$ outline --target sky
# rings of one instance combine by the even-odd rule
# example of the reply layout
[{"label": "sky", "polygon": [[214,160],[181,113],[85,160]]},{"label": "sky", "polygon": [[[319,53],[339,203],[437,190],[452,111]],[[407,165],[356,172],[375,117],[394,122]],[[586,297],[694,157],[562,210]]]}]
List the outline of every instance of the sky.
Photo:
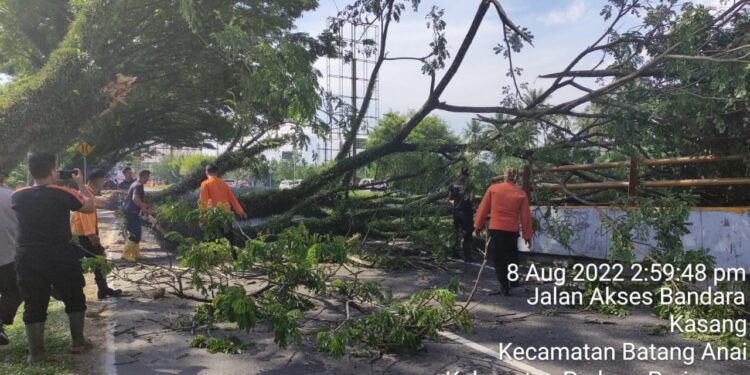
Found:
[{"label": "sky", "polygon": [[[525,46],[521,53],[513,55],[514,65],[524,69],[518,82],[528,82],[530,87],[545,88],[549,80],[538,78],[540,74],[550,73],[562,70],[568,62],[595,40],[604,28],[605,23],[599,13],[606,0],[506,0],[501,2],[507,14],[516,24],[528,28],[534,36],[533,46]],[[441,97],[442,101],[454,105],[497,106],[502,98],[501,87],[512,83],[511,78],[506,76],[508,67],[506,59],[494,53],[493,48],[503,42],[502,25],[496,11],[491,6],[459,70]],[[445,9],[446,37],[451,57],[455,55],[473,19],[480,0],[436,0],[423,2],[416,14],[408,6],[400,21],[391,25],[387,47],[388,57],[423,56],[429,54],[429,44],[432,40],[432,31],[426,28],[425,16],[433,5]],[[429,77],[421,73],[421,63],[414,61],[388,61],[382,66],[379,78],[379,111],[381,116],[390,111],[406,112],[420,108],[426,99],[430,83]],[[326,28],[328,17],[335,16],[339,9],[347,4],[348,0],[321,0],[316,11],[306,13],[296,24],[299,31],[317,35]],[[459,136],[474,115],[441,111],[433,111],[447,122],[452,132]],[[549,99],[554,102],[573,98],[576,92],[566,91]],[[320,142],[313,137],[310,147],[304,154],[309,161],[313,149],[320,147]],[[314,66],[325,75],[327,60],[321,59]],[[319,82],[326,88],[325,77]],[[590,62],[580,68],[589,68]],[[440,70],[438,79],[443,75]]]},{"label": "sky", "polygon": [[[531,87],[545,88],[551,80],[537,78],[541,74],[561,71],[568,62],[595,40],[606,26],[599,12],[606,1],[594,0],[507,0],[501,2],[509,16],[516,24],[529,28],[534,36],[534,46],[527,46],[518,54],[514,54],[514,64],[524,69],[520,81],[529,83]],[[493,47],[502,42],[502,25],[496,12],[491,7],[460,69],[441,98],[445,102],[457,105],[488,106],[498,105],[501,98],[501,87],[512,82],[507,75],[507,60],[493,52]],[[428,45],[431,40],[431,30],[427,30],[424,16],[433,4],[445,9],[446,35],[452,57],[460,45],[476,11],[479,0],[448,1],[440,0],[435,1],[424,1],[417,14],[409,11],[400,23],[393,24],[387,48],[388,56],[422,56],[429,52]],[[392,110],[402,112],[419,108],[425,100],[429,85],[429,78],[420,72],[420,63],[413,61],[394,61],[384,64],[380,76],[380,114]],[[297,23],[299,30],[316,35],[326,27],[326,17],[336,14],[338,8],[346,4],[344,0],[320,0],[320,7],[315,11],[307,14]],[[446,120],[454,132],[460,132],[474,115],[436,111],[435,113]],[[552,102],[572,98],[573,91],[551,98]],[[320,60],[315,66],[325,73],[326,60]],[[594,62],[588,61],[581,64],[581,68],[590,68]]]},{"label": "sky", "polygon": [[[544,74],[562,71],[572,59],[596,40],[608,25],[600,14],[607,0],[505,0],[501,3],[509,17],[518,25],[525,27],[534,35],[533,46],[526,45],[520,53],[513,55],[514,66],[524,68],[518,82],[528,82],[530,88],[546,89],[552,80],[538,77]],[[502,25],[495,10],[491,6],[459,70],[440,99],[453,105],[497,106],[502,98],[501,87],[513,83],[507,75],[507,60],[493,52],[493,47],[503,42]],[[476,12],[480,0],[436,0],[423,2],[417,14],[408,7],[400,22],[392,24],[386,52],[389,57],[423,56],[429,53],[428,45],[431,40],[431,30],[427,29],[425,16],[432,4],[445,9],[446,33],[449,51],[454,56]],[[429,89],[429,78],[421,73],[419,61],[388,61],[383,65],[379,78],[380,115],[390,111],[406,112],[421,107]],[[307,13],[297,22],[298,30],[316,35],[325,29],[327,17],[334,16],[340,8],[348,4],[348,0],[322,0],[315,11]],[[460,135],[475,114],[466,114],[436,111],[432,112],[446,120],[454,133]],[[560,91],[548,99],[548,103],[553,104],[572,99],[582,94],[573,88]],[[590,69],[600,60],[599,56],[581,61],[574,69]],[[692,2],[714,7],[726,6],[726,0],[697,0]],[[620,32],[640,22],[632,15],[623,22]],[[326,73],[326,59],[321,59],[315,65],[321,72]],[[321,78],[321,85],[325,88],[325,78]]]},{"label": "sky", "polygon": [[[607,0],[504,0],[500,1],[509,17],[517,24],[528,28],[534,36],[533,46],[525,46],[521,53],[513,56],[515,66],[525,69],[518,81],[529,83],[530,87],[545,89],[552,80],[539,78],[539,75],[561,71],[574,57],[598,38],[607,25],[599,13]],[[502,26],[496,12],[490,8],[462,65],[441,98],[445,102],[456,105],[491,106],[500,104],[502,86],[511,84],[510,78],[506,76],[507,62],[502,56],[494,54],[493,47],[502,42]],[[399,23],[392,24],[387,49],[388,57],[427,55],[432,32],[426,28],[425,15],[432,5],[445,8],[446,36],[451,57],[455,54],[475,14],[479,0],[424,0],[417,14],[408,8]],[[389,61],[383,65],[379,78],[380,115],[390,111],[405,112],[419,108],[424,102],[429,86],[429,78],[420,72],[420,63],[412,61]],[[319,0],[319,8],[306,14],[296,22],[297,30],[318,36],[326,27],[327,18],[335,15],[350,0]],[[446,120],[454,133],[460,134],[474,114],[462,114],[434,111],[437,115]],[[581,93],[571,89],[561,91],[547,102],[554,103],[571,99]],[[726,6],[725,0],[699,0],[694,2],[716,7]],[[583,60],[575,69],[590,69],[598,60]],[[315,65],[321,72],[326,73],[326,59],[320,59]],[[0,76],[0,84],[8,78]],[[325,86],[325,78],[321,78],[321,85]],[[314,143],[310,148],[318,147]]]}]

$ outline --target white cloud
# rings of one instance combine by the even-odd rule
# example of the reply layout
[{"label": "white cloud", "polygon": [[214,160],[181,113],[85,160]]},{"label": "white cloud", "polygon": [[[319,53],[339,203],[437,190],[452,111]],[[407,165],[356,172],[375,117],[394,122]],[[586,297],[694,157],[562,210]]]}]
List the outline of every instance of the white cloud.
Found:
[{"label": "white cloud", "polygon": [[576,22],[584,15],[586,8],[585,0],[576,0],[563,10],[558,10],[552,11],[540,17],[539,19],[543,24],[548,25],[570,24]]},{"label": "white cloud", "polygon": [[716,11],[723,11],[727,9],[735,4],[741,0],[688,0],[692,3],[698,5],[702,5],[708,8],[712,8]]},{"label": "white cloud", "polygon": [[[521,53],[513,55],[514,66],[525,69],[518,82],[529,82],[533,88],[548,88],[551,80],[538,78],[539,75],[561,71],[582,50],[586,48],[606,27],[597,12],[589,12],[588,8],[598,8],[607,0],[579,0],[530,2],[526,0],[507,0],[503,3],[514,21],[531,29],[535,33],[534,46],[526,46]],[[453,105],[486,106],[498,105],[502,97],[501,86],[513,84],[506,74],[508,68],[507,60],[493,53],[493,47],[502,42],[502,27],[497,17],[488,15],[481,27],[460,68],[440,99]],[[390,61],[382,66],[379,84],[379,111],[381,115],[391,110],[403,112],[419,108],[424,103],[430,82],[429,77],[420,73],[420,64],[412,61]],[[432,36],[431,31],[425,28],[423,12],[418,15],[409,14],[391,28],[392,34],[388,41],[388,55],[392,57],[425,55]],[[434,0],[446,8],[447,36],[451,56],[450,63],[461,43],[474,14],[473,10],[466,11],[465,3],[453,0]],[[530,6],[530,3],[561,4],[560,13],[568,13],[567,17],[575,20],[572,26],[545,27],[541,20],[551,7]],[[455,113],[436,111],[435,113],[447,121],[453,131],[459,134],[471,118],[475,117],[475,113]],[[336,9],[318,9],[314,15],[310,15],[300,29],[317,34],[325,25],[325,17]],[[566,101],[582,95],[578,90],[560,90],[548,100],[551,104]],[[581,69],[588,68],[599,59],[580,61]],[[326,59],[320,59],[315,65],[326,74]],[[570,3],[575,11],[564,10]],[[322,5],[330,4],[330,0],[321,0]],[[442,77],[445,71],[440,71],[437,78]],[[321,85],[325,86],[325,78],[321,78]],[[316,147],[314,140],[310,147]]]}]

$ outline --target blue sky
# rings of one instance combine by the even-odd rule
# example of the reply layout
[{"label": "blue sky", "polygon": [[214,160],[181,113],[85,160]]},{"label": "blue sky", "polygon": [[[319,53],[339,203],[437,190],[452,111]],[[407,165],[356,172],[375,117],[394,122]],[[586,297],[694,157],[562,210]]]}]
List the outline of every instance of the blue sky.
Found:
[{"label": "blue sky", "polygon": [[[513,56],[514,66],[525,69],[518,82],[528,82],[531,88],[546,89],[552,80],[539,78],[539,75],[561,71],[582,51],[596,41],[608,25],[600,14],[607,0],[503,0],[501,3],[509,17],[517,24],[530,30],[534,36],[533,46],[525,46],[521,53]],[[512,83],[511,78],[506,76],[508,61],[493,53],[493,47],[502,42],[502,26],[495,10],[491,7],[461,67],[440,99],[454,105],[497,106],[502,98],[501,87]],[[479,5],[479,0],[436,0],[422,2],[418,13],[414,13],[408,7],[400,22],[392,25],[387,47],[388,57],[427,55],[432,32],[426,28],[425,14],[434,5],[445,9],[446,35],[452,57],[459,47]],[[413,61],[390,61],[383,65],[380,75],[380,115],[390,111],[406,112],[422,106],[429,88],[429,78],[420,73],[420,63]],[[350,2],[346,0],[319,0],[321,5],[314,11],[306,14],[296,23],[299,30],[316,36],[325,29],[327,17],[335,16],[339,9]],[[467,122],[476,115],[434,111],[433,113],[447,121],[451,130],[461,136]],[[581,92],[573,88],[560,90],[548,99],[549,104],[580,97]],[[590,69],[600,60],[599,56],[580,61],[574,69]],[[309,161],[313,151],[323,145],[312,135],[311,144],[303,154]],[[619,32],[640,23],[633,15],[626,19]],[[727,0],[695,0],[692,2],[717,7]],[[326,60],[322,59],[314,65],[322,72],[326,72]],[[594,86],[593,80],[580,82]],[[321,78],[321,85],[325,88],[325,78]]]},{"label": "blue sky", "polygon": [[[502,2],[507,13],[517,24],[527,27],[534,35],[534,47],[526,46],[520,55],[514,55],[514,64],[525,69],[520,81],[529,82],[532,87],[546,87],[548,80],[536,78],[541,74],[562,70],[569,61],[598,37],[605,25],[599,13],[605,1],[593,0],[507,0]],[[492,8],[488,13],[461,68],[441,99],[452,104],[475,105],[497,105],[501,98],[500,87],[511,83],[510,78],[506,77],[507,61],[493,52],[493,47],[502,42],[502,27],[497,15]],[[418,13],[408,12],[401,22],[392,26],[388,47],[388,56],[419,56],[427,54],[432,31],[426,29],[424,15],[433,4],[445,9],[449,50],[454,54],[474,16],[479,1],[473,0],[455,1],[424,1]],[[421,74],[419,62],[397,61],[384,64],[380,77],[380,102],[381,114],[389,110],[404,111],[420,107],[425,99],[430,80]],[[337,9],[347,3],[341,0],[320,0],[320,7],[314,12],[306,14],[298,23],[299,30],[316,34],[325,28],[327,16],[336,15]],[[472,114],[457,114],[438,111],[437,114],[447,120],[454,131],[459,132],[473,116]],[[572,97],[575,92],[564,92],[550,100],[555,101]],[[325,73],[325,61],[321,60],[315,65]],[[591,61],[580,64],[582,69],[591,66]]]},{"label": "blue sky", "polygon": [[[606,25],[599,13],[607,0],[502,0],[501,4],[514,22],[531,30],[534,37],[534,46],[526,46],[520,54],[514,55],[514,64],[525,69],[520,81],[529,83],[531,87],[546,89],[551,80],[537,78],[542,74],[560,71],[579,53],[597,39]],[[492,7],[487,14],[475,40],[461,67],[441,99],[451,104],[479,106],[499,104],[501,87],[510,84],[510,78],[506,77],[507,61],[493,52],[493,47],[502,41],[501,23]],[[479,0],[424,0],[417,14],[407,10],[399,23],[392,25],[387,51],[389,56],[422,56],[427,54],[432,32],[425,27],[425,14],[432,5],[444,8],[449,49],[454,55],[474,16]],[[420,107],[425,99],[429,84],[429,78],[421,74],[419,62],[395,61],[384,64],[380,76],[380,114],[393,110],[403,112]],[[297,23],[298,30],[317,35],[326,28],[326,17],[335,16],[339,8],[349,3],[349,0],[319,0],[320,4],[317,9],[304,15]],[[459,114],[438,111],[433,112],[445,119],[455,133],[460,134],[474,114]],[[573,98],[581,93],[573,90],[562,90],[548,101],[553,103]],[[699,0],[695,2],[710,6],[721,6],[723,0]],[[596,61],[584,60],[575,69],[590,69]],[[326,60],[320,60],[315,65],[321,72],[325,72]],[[314,140],[308,152],[317,147]],[[5,79],[0,75],[0,84]]]},{"label": "blue sky", "polygon": [[[534,47],[526,46],[520,54],[513,55],[514,64],[525,69],[520,81],[529,83],[530,87],[546,88],[552,80],[537,78],[542,74],[560,71],[579,53],[595,41],[607,26],[600,14],[603,5],[607,4],[607,0],[505,0],[500,3],[514,22],[529,29],[534,36]],[[511,83],[510,78],[506,77],[507,61],[493,52],[493,47],[502,41],[502,30],[500,20],[492,7],[485,18],[476,38],[459,71],[441,98],[448,103],[460,105],[497,105],[501,97],[500,88]],[[423,1],[418,14],[409,10],[399,23],[392,26],[388,47],[388,56],[426,56],[427,46],[431,39],[431,30],[426,29],[424,16],[433,4],[444,8],[447,25],[447,36],[450,52],[456,52],[474,16],[479,0],[439,0],[435,1]],[[393,110],[403,112],[420,107],[425,99],[430,80],[421,74],[419,62],[399,61],[385,63],[380,74],[380,114]],[[297,23],[299,30],[316,35],[326,27],[326,17],[334,16],[339,8],[349,3],[345,0],[320,0],[320,5],[316,11],[307,14]],[[454,132],[459,133],[474,114],[459,114],[436,111],[438,115],[447,120]],[[564,90],[549,99],[552,103],[571,99],[581,93],[573,90]],[[597,61],[591,59],[580,62],[576,69],[590,69]],[[694,2],[712,6],[719,6],[722,0],[699,0]],[[315,65],[325,73],[325,59]]]}]

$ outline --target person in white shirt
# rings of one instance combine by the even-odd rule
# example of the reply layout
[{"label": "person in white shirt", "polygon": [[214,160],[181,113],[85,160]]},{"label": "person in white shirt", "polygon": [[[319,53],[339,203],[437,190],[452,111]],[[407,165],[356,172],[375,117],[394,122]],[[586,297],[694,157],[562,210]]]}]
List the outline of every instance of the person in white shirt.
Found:
[{"label": "person in white shirt", "polygon": [[3,326],[12,324],[17,311],[22,301],[17,285],[16,274],[14,263],[16,242],[17,226],[17,221],[15,213],[11,206],[11,201],[12,191],[4,186],[4,173],[0,170],[0,345],[7,345],[9,341],[8,337],[4,330]]}]

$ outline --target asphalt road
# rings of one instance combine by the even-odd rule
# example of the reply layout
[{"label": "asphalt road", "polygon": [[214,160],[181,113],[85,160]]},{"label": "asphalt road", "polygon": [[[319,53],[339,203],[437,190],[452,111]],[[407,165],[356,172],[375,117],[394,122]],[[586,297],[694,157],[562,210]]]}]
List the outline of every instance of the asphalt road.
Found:
[{"label": "asphalt road", "polygon": [[[204,350],[189,347],[193,335],[189,332],[171,330],[165,327],[187,319],[197,303],[168,296],[153,300],[147,287],[136,288],[133,284],[117,279],[112,284],[129,292],[130,296],[109,302],[108,314],[106,373],[116,375],[179,374],[468,374],[504,374],[605,375],[666,374],[697,375],[750,374],[750,364],[746,361],[700,361],[688,366],[678,360],[666,361],[626,361],[619,357],[609,361],[529,361],[511,362],[500,360],[497,355],[500,343],[512,343],[516,346],[611,346],[619,348],[625,341],[641,346],[654,345],[681,348],[694,347],[700,353],[705,343],[683,339],[678,335],[650,336],[653,327],[666,322],[654,317],[646,310],[636,310],[629,316],[623,318],[604,316],[600,314],[561,309],[554,313],[548,309],[530,306],[526,300],[537,285],[528,285],[515,289],[513,296],[505,297],[491,293],[498,289],[493,270],[485,270],[475,300],[471,307],[475,320],[472,332],[452,332],[463,339],[456,341],[443,337],[427,342],[423,350],[416,353],[387,354],[379,358],[344,357],[338,361],[313,350],[310,341],[281,350],[273,341],[272,334],[263,326],[250,333],[233,330],[229,332],[255,344],[242,354],[210,354]],[[366,270],[360,277],[372,279],[392,288],[396,297],[404,297],[422,288],[445,287],[452,276],[458,277],[467,291],[471,289],[478,267],[448,261],[444,269],[427,267],[388,273],[377,270]],[[323,321],[341,319],[340,308],[335,301],[319,300],[319,308],[308,313],[303,329],[311,331]],[[104,212],[101,218],[103,240],[110,245],[109,257],[117,262],[121,253],[112,216]],[[166,262],[167,254],[148,236],[142,253],[153,262]],[[119,270],[132,278],[143,277],[137,266]]]}]

